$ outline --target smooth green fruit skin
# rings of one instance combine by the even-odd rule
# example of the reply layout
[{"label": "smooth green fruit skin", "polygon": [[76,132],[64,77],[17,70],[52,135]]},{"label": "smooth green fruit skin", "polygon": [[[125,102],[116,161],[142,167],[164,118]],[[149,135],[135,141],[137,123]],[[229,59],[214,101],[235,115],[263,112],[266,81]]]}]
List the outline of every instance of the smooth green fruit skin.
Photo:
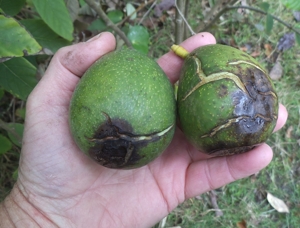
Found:
[{"label": "smooth green fruit skin", "polygon": [[[217,44],[204,46],[197,49],[190,53],[184,62],[181,73],[178,90],[177,99],[179,118],[183,132],[191,143],[198,149],[211,155],[220,156],[240,153],[245,152],[253,148],[254,146],[266,141],[272,132],[276,123],[278,112],[278,99],[271,80],[257,61],[245,53],[232,47]],[[211,81],[202,85],[195,89],[195,86],[202,81],[199,76],[201,69],[205,80]],[[234,81],[234,74],[238,80]],[[193,92],[187,95],[192,89]],[[231,78],[227,76],[231,74]],[[240,84],[236,83],[240,80]]]},{"label": "smooth green fruit skin", "polygon": [[[130,49],[123,49],[109,53],[98,60],[88,69],[79,82],[71,99],[69,121],[71,132],[74,139],[79,148],[84,152],[88,154],[100,164],[109,168],[126,169],[138,168],[147,164],[156,158],[167,148],[173,137],[175,129],[176,109],[176,104],[173,87],[163,71],[155,61],[137,51]],[[117,140],[105,141],[107,140],[100,140],[104,133],[106,138],[118,131],[120,135],[125,135],[134,137],[149,136],[161,132],[167,128],[171,128],[166,133],[151,140],[143,140],[136,142],[124,141],[120,141],[122,145],[116,146]],[[103,153],[99,148],[104,146],[106,154],[104,160],[101,157]],[[132,155],[125,151],[132,151],[134,148]],[[126,145],[130,148],[126,150]],[[113,151],[109,151],[111,147]],[[102,125],[102,132],[100,129]]]}]

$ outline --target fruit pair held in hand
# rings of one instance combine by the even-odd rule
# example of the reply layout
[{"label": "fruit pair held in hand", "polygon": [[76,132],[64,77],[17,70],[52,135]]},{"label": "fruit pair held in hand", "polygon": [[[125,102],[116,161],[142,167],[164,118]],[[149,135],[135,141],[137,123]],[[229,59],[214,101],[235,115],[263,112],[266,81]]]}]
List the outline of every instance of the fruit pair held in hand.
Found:
[{"label": "fruit pair held in hand", "polygon": [[184,62],[180,76],[177,97],[178,112],[182,130],[188,139],[196,148],[213,156],[221,156],[242,153],[251,149],[256,145],[265,142],[272,132],[276,124],[278,109],[278,99],[272,83],[266,71],[255,59],[243,52],[232,47],[216,44],[201,47],[189,53],[179,46],[173,46],[172,49],[179,55],[184,58]]},{"label": "fruit pair held in hand", "polygon": [[[107,167],[127,169],[140,167],[147,164],[159,156],[172,140],[175,128],[176,109],[173,88],[165,74],[155,61],[138,52],[131,49],[125,49],[107,54],[92,65],[83,76],[75,90],[70,105],[70,126],[73,137],[79,148],[100,164]],[[276,124],[278,108],[277,96],[271,81],[267,73],[258,62],[248,55],[234,48],[222,45],[209,45],[201,47],[189,53],[182,48],[176,45],[172,47],[173,51],[185,59],[180,75],[177,99],[178,113],[181,127],[188,140],[200,151],[216,156],[228,155],[245,152],[265,141],[272,132]]]}]

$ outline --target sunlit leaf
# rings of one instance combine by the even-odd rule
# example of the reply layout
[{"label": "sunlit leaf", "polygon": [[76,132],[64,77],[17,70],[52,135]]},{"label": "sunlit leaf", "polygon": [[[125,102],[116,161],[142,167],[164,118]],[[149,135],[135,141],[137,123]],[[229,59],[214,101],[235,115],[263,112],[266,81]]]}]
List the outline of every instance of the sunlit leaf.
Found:
[{"label": "sunlit leaf", "polygon": [[25,3],[25,0],[0,0],[0,7],[7,15],[14,16],[19,13]]},{"label": "sunlit leaf", "polygon": [[12,130],[15,133],[9,132],[8,131],[8,135],[11,141],[16,145],[20,147],[22,146],[22,142],[24,127],[24,125],[19,123],[8,123],[8,125]]},{"label": "sunlit leaf", "polygon": [[37,81],[35,77],[36,72],[36,68],[28,61],[24,58],[20,57],[21,58],[13,58],[0,64],[0,85],[7,91],[11,93],[21,99],[25,100],[34,87],[36,85]]},{"label": "sunlit leaf", "polygon": [[49,27],[59,35],[69,41],[73,40],[73,24],[70,16],[65,4],[64,0],[49,0],[45,1],[37,0],[32,0],[33,3],[37,11],[42,18]]},{"label": "sunlit leaf", "polygon": [[71,44],[71,42],[67,40],[64,39],[54,32],[50,28],[43,20],[37,19],[24,19],[26,20],[22,20],[19,22],[25,26],[25,27],[39,43],[43,48],[47,48],[53,52],[54,53],[60,48]]},{"label": "sunlit leaf", "polygon": [[298,0],[282,0],[283,3],[286,7],[295,11],[300,10],[300,1]]},{"label": "sunlit leaf", "polygon": [[127,16],[130,16],[131,21],[132,20],[136,19],[137,15],[135,11],[136,10],[134,6],[130,3],[128,3],[127,2],[126,7]]},{"label": "sunlit leaf", "polygon": [[147,54],[149,50],[149,39],[150,39],[148,31],[145,27],[141,26],[131,26],[129,29],[127,36],[130,41],[135,49],[143,53]]},{"label": "sunlit leaf", "polygon": [[284,201],[276,197],[269,193],[267,193],[267,199],[271,206],[277,211],[281,213],[289,213],[289,209],[285,203],[284,202]]},{"label": "sunlit leaf", "polygon": [[8,17],[3,16],[5,15],[0,15],[0,58],[9,57],[19,57],[24,55],[29,55],[38,53],[42,48],[37,42],[31,35],[31,34],[26,31],[24,27],[22,27],[14,18]]},{"label": "sunlit leaf", "polygon": [[0,134],[0,155],[4,154],[12,148],[12,144],[9,139],[7,139],[4,135]]}]

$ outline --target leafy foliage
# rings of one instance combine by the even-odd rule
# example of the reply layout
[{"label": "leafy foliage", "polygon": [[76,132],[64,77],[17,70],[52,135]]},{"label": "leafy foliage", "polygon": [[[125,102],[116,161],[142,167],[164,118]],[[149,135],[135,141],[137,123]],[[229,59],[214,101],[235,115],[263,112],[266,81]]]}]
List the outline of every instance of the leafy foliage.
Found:
[{"label": "leafy foliage", "polygon": [[132,26],[129,28],[128,35],[127,33],[128,38],[131,42],[134,48],[146,54],[148,53],[149,41],[149,34],[147,30],[147,29],[142,26]]},{"label": "leafy foliage", "polygon": [[35,54],[41,50],[41,47],[31,35],[31,34],[26,31],[14,18],[3,16],[5,15],[0,15],[0,43],[2,44],[0,47],[0,58],[7,57],[19,57],[24,55],[28,55]]},{"label": "leafy foliage", "polygon": [[37,11],[46,24],[55,32],[62,37],[69,41],[73,41],[73,24],[70,16],[65,4],[63,0],[39,1],[41,0],[32,0],[33,3]]},{"label": "leafy foliage", "polygon": [[0,64],[0,84],[3,88],[22,100],[26,100],[29,94],[37,83],[35,76],[36,72],[36,69],[29,61],[22,57],[17,58],[13,58],[7,61]]},{"label": "leafy foliage", "polygon": [[9,0],[1,0],[0,3],[0,7],[7,15],[14,16],[19,13],[19,12],[24,5],[25,4],[25,0],[13,0],[15,1]]},{"label": "leafy foliage", "polygon": [[296,11],[299,10],[300,10],[300,1],[298,0],[282,0],[283,4],[288,8]]},{"label": "leafy foliage", "polygon": [[12,148],[12,144],[5,136],[0,134],[0,156],[8,151]]},{"label": "leafy foliage", "polygon": [[71,42],[67,40],[64,39],[54,32],[43,20],[39,19],[25,19],[20,21],[21,24],[25,26],[25,27],[32,35],[35,39],[43,48],[47,48],[53,52],[54,53],[60,48],[71,44]]}]

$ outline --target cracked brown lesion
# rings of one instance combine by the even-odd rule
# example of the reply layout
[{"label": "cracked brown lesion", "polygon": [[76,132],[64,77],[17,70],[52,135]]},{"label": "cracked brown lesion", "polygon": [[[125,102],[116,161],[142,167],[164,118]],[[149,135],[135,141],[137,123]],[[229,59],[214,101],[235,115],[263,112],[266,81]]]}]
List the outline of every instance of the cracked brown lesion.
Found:
[{"label": "cracked brown lesion", "polygon": [[271,91],[264,92],[260,91],[258,91],[259,94],[263,96],[271,96],[277,99],[277,95],[273,92]]},{"label": "cracked brown lesion", "polygon": [[201,62],[196,56],[192,56],[196,64],[196,73],[198,76],[200,80],[200,82],[191,89],[185,97],[183,97],[182,101],[183,101],[189,97],[192,93],[202,86],[208,83],[219,80],[225,79],[229,79],[233,81],[234,81],[238,88],[242,90],[244,93],[248,94],[248,92],[246,88],[243,83],[238,76],[230,72],[222,72],[210,74],[209,76],[205,75],[205,74],[202,69]]},{"label": "cracked brown lesion", "polygon": [[277,116],[275,115],[271,116],[274,118],[269,118],[264,116],[260,114],[256,114],[254,117],[254,118],[250,116],[245,116],[247,115],[240,116],[236,118],[229,119],[226,123],[219,125],[211,130],[210,132],[201,136],[201,138],[210,137],[214,136],[216,134],[223,129],[231,127],[232,125],[240,122],[241,121],[252,120],[255,122],[254,120],[259,119],[263,120],[265,122],[270,122],[277,118]]},{"label": "cracked brown lesion", "polygon": [[120,168],[126,165],[130,165],[134,164],[142,158],[138,152],[139,148],[146,146],[148,143],[156,141],[160,139],[164,135],[170,131],[174,127],[172,125],[160,132],[155,132],[151,134],[144,135],[140,135],[132,134],[133,130],[130,124],[124,120],[118,119],[111,119],[108,113],[102,112],[105,117],[106,117],[106,121],[100,126],[93,137],[87,140],[94,143],[94,146],[90,148],[89,153],[91,157],[95,159],[99,163],[107,167],[114,168]]},{"label": "cracked brown lesion", "polygon": [[211,130],[210,133],[208,133],[204,135],[201,136],[201,138],[210,137],[214,136],[217,132],[224,128],[228,128],[229,127],[233,124],[240,121],[241,120],[245,118],[249,118],[246,116],[241,116],[239,117],[227,120],[227,122],[225,124],[219,125]]},{"label": "cracked brown lesion", "polygon": [[241,60],[237,60],[239,61],[234,61],[227,63],[230,65],[236,65],[245,64],[250,65],[256,68],[261,71],[265,74],[267,74],[267,73],[264,69],[253,63],[247,61]]}]

